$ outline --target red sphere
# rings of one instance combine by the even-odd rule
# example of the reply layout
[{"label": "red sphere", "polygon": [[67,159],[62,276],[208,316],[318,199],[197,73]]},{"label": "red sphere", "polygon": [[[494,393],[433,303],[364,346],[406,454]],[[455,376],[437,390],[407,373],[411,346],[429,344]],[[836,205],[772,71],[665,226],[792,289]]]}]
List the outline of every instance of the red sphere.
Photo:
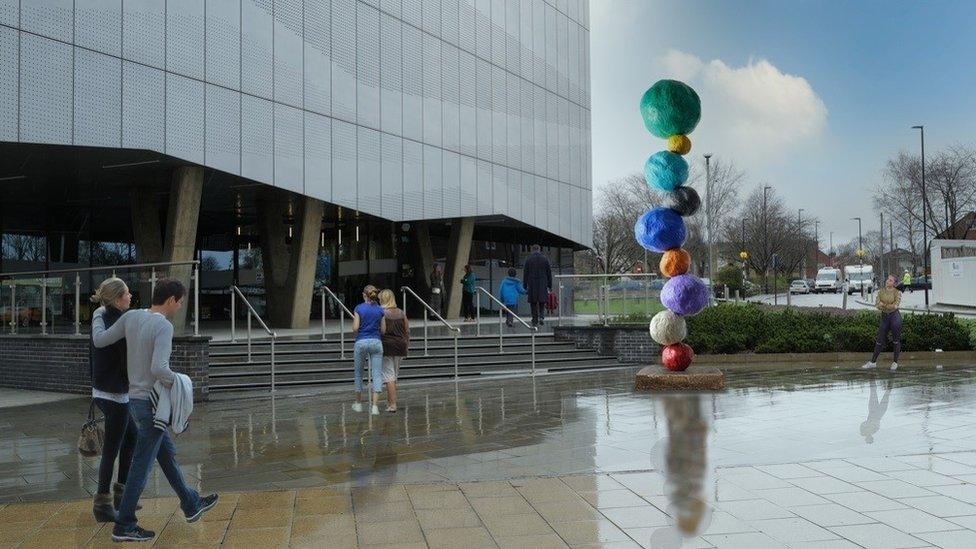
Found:
[{"label": "red sphere", "polygon": [[662,363],[668,370],[675,371],[683,371],[689,367],[693,360],[694,356],[694,351],[690,346],[684,343],[675,343],[675,344],[664,346],[662,352]]}]

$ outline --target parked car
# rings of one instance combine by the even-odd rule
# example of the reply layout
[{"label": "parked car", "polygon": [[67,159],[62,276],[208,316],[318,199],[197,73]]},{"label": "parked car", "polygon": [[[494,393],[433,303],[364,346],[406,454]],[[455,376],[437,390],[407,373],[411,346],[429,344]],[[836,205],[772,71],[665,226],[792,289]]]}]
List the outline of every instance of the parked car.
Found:
[{"label": "parked car", "polygon": [[797,279],[792,281],[789,287],[789,292],[792,294],[808,294],[811,292],[811,288],[809,284],[806,280],[802,279]]}]

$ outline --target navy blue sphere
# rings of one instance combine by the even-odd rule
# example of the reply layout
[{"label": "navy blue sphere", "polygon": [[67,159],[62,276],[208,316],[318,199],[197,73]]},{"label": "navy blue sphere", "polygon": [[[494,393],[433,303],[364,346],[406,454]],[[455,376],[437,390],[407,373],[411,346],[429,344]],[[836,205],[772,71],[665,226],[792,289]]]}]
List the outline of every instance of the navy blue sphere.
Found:
[{"label": "navy blue sphere", "polygon": [[650,156],[646,161],[644,167],[644,173],[647,184],[653,189],[669,192],[673,191],[681,186],[687,181],[689,168],[687,163],[681,155],[668,151],[660,151]]},{"label": "navy blue sphere", "polygon": [[699,195],[693,188],[686,186],[682,186],[677,188],[666,197],[668,207],[674,210],[684,217],[691,216],[698,212],[701,205],[701,201]]},{"label": "navy blue sphere", "polygon": [[637,221],[635,225],[635,238],[643,247],[653,252],[662,253],[669,249],[681,247],[686,237],[686,229],[681,216],[674,210],[664,207],[658,207],[644,213]]}]

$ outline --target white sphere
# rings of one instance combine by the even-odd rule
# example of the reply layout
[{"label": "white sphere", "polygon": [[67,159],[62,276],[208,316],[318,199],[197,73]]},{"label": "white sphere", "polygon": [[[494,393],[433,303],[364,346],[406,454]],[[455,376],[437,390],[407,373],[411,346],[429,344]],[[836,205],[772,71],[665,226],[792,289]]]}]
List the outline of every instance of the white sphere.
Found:
[{"label": "white sphere", "polygon": [[683,341],[687,336],[687,328],[685,319],[669,310],[666,309],[656,314],[651,320],[649,326],[649,331],[650,335],[654,341],[663,346],[674,344]]}]

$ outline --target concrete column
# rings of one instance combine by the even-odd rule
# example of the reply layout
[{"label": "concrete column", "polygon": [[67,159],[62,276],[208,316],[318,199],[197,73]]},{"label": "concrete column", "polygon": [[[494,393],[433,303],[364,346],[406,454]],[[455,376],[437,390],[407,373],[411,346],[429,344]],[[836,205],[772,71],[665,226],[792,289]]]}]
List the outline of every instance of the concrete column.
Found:
[{"label": "concrete column", "polygon": [[268,186],[261,194],[261,200],[258,204],[258,219],[260,230],[261,256],[266,294],[266,304],[267,320],[273,328],[284,327],[283,323],[288,317],[287,308],[279,290],[285,285],[288,273],[289,261],[289,249],[286,243],[287,235],[287,227],[284,222],[288,206],[288,193]]},{"label": "concrete column", "polygon": [[459,317],[461,301],[461,287],[460,280],[463,276],[464,266],[468,263],[473,236],[474,218],[457,218],[452,223],[447,252],[447,264],[445,270],[445,285],[447,293],[447,319],[455,319]]},{"label": "concrete column", "polygon": [[[166,236],[163,249],[163,262],[192,261],[194,257],[204,175],[203,167],[196,166],[182,166],[173,171],[170,189],[169,205],[167,213]],[[181,280],[186,287],[188,294],[192,294],[193,286],[190,278],[192,266],[181,266],[168,268],[168,276]],[[191,303],[189,299],[185,299],[183,310],[172,319],[175,333],[180,334],[185,326]]]},{"label": "concrete column", "polygon": [[429,228],[429,222],[418,222],[416,226],[417,243],[420,253],[420,267],[422,274],[421,278],[422,282],[422,288],[426,288],[428,291],[421,295],[425,296],[429,295],[430,285],[430,274],[433,270],[434,260]]},{"label": "concrete column", "polygon": [[298,199],[298,207],[295,213],[295,223],[292,240],[288,279],[284,291],[289,304],[287,324],[288,328],[305,328],[309,325],[318,253],[319,237],[321,231],[324,206],[322,201],[304,196]]},{"label": "concrete column", "polygon": [[162,238],[159,221],[160,217],[160,212],[155,189],[151,186],[140,186],[131,188],[130,195],[130,205],[134,242],[136,246],[137,263],[146,263],[159,262],[162,257]]}]

